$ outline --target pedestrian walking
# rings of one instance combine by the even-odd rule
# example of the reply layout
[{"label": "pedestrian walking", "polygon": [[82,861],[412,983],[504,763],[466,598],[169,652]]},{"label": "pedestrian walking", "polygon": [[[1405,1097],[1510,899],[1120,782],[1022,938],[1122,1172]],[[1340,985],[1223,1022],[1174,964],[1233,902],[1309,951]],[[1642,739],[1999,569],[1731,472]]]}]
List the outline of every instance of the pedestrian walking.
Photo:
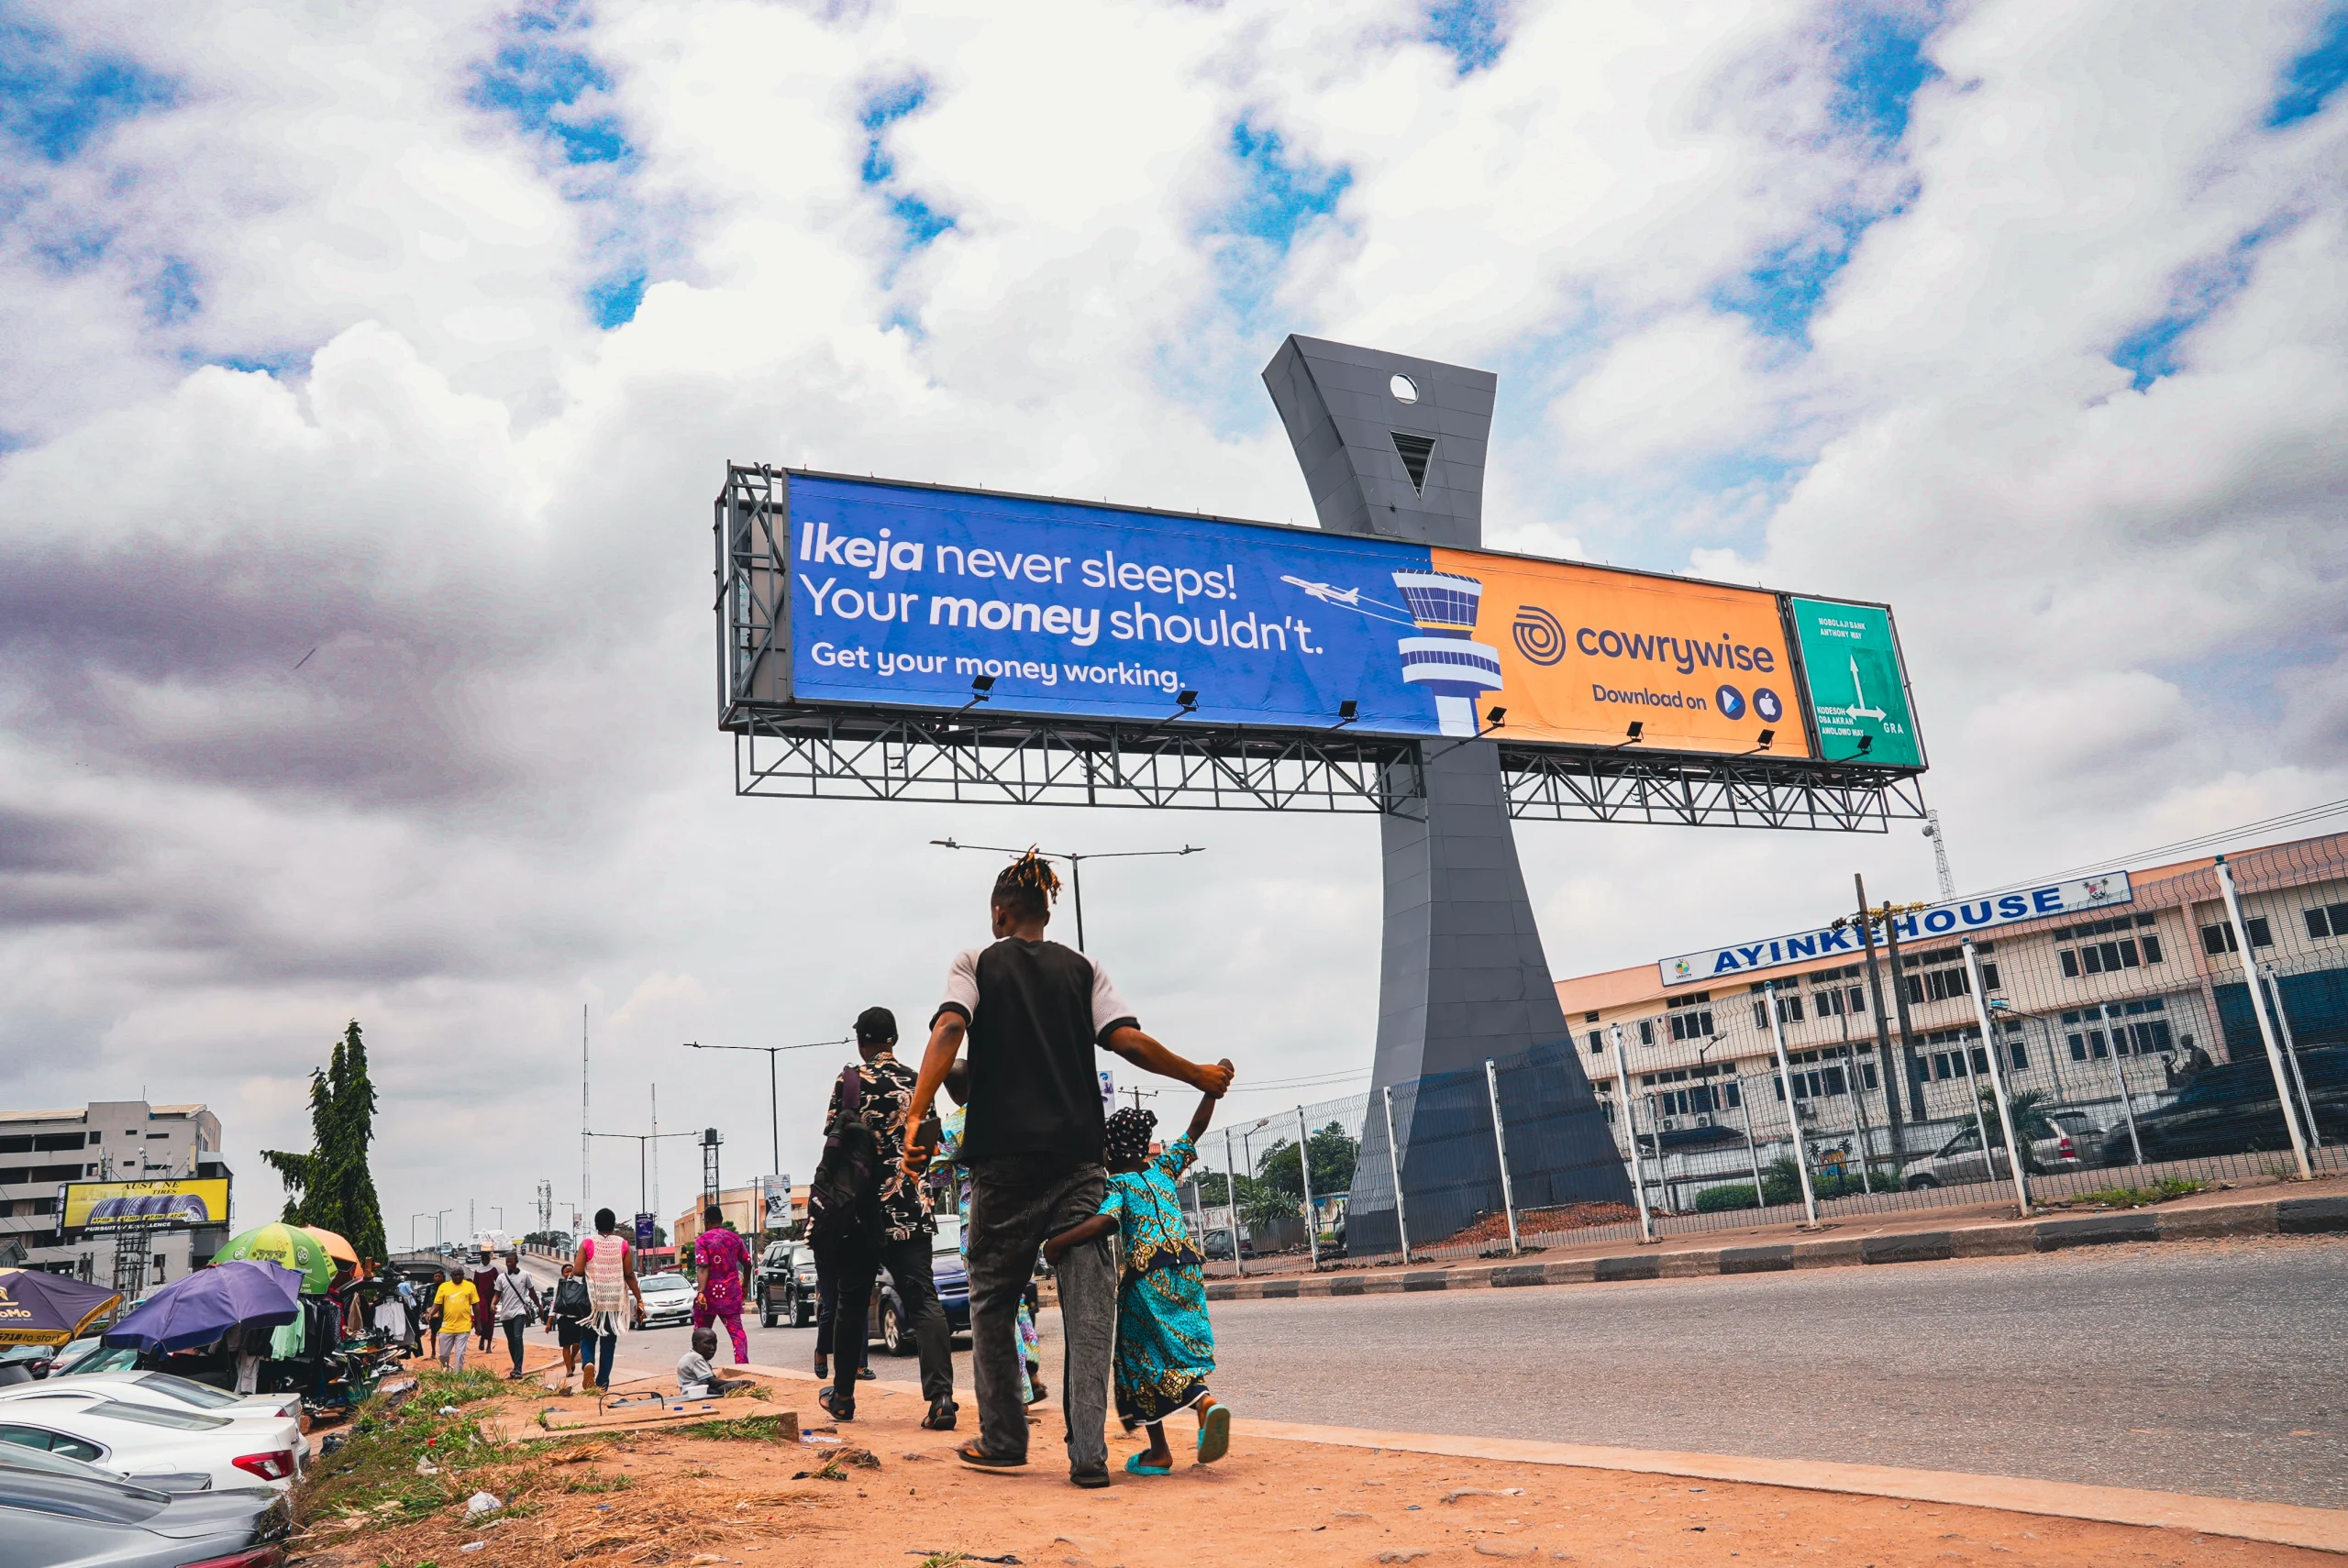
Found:
[{"label": "pedestrian walking", "polygon": [[742,1319],[746,1282],[751,1264],[748,1250],[738,1233],[725,1224],[721,1208],[712,1203],[703,1209],[703,1228],[693,1242],[693,1259],[697,1284],[692,1320],[694,1329],[710,1328],[714,1321],[724,1322],[731,1341],[736,1366],[748,1362],[748,1347]]},{"label": "pedestrian walking", "polygon": [[482,1305],[477,1286],[468,1279],[461,1265],[452,1262],[448,1267],[448,1278],[437,1289],[433,1305],[438,1360],[452,1371],[462,1371],[473,1331],[476,1309]]},{"label": "pedestrian walking", "polygon": [[[821,1379],[829,1375],[829,1363],[839,1337],[836,1332],[837,1271],[833,1265],[833,1253],[828,1247],[812,1247],[816,1258],[818,1279],[818,1307],[814,1364],[814,1375]],[[876,1377],[869,1364],[869,1332],[847,1337],[855,1364],[855,1378],[859,1381],[871,1381]]]},{"label": "pedestrian walking", "polygon": [[504,1254],[504,1269],[496,1275],[494,1304],[496,1324],[504,1335],[512,1362],[507,1380],[519,1380],[524,1375],[524,1336],[530,1321],[541,1316],[545,1309],[533,1280],[520,1270],[517,1253],[510,1251]]},{"label": "pedestrian walking", "polygon": [[568,1387],[577,1373],[581,1344],[585,1338],[584,1321],[592,1312],[587,1283],[571,1263],[562,1264],[559,1277],[548,1301],[545,1326],[556,1333],[563,1360],[563,1383]]},{"label": "pedestrian walking", "polygon": [[[967,1040],[969,1050],[969,1099],[961,1152],[972,1182],[970,1275],[974,1377],[980,1424],[979,1438],[957,1449],[964,1463],[982,1468],[1014,1468],[1026,1463],[1028,1427],[1020,1392],[1015,1312],[1043,1242],[1098,1214],[1107,1187],[1102,1160],[1104,1114],[1095,1048],[1103,1048],[1147,1070],[1219,1096],[1231,1085],[1231,1066],[1191,1064],[1145,1033],[1102,968],[1084,955],[1045,939],[1059,881],[1046,861],[1032,851],[1000,873],[988,900],[993,944],[961,953],[952,964],[906,1118],[918,1127]],[[1087,1488],[1109,1485],[1104,1426],[1115,1317],[1115,1271],[1104,1235],[1067,1248],[1058,1269],[1064,1342],[1062,1384],[1071,1482]],[[903,1168],[917,1175],[928,1151],[909,1143]]]},{"label": "pedestrian walking", "polygon": [[496,1331],[496,1319],[494,1311],[499,1274],[493,1256],[484,1250],[480,1254],[481,1267],[472,1274],[471,1281],[477,1293],[481,1309],[476,1314],[475,1328],[480,1342],[480,1350],[485,1355],[491,1351]]},{"label": "pedestrian walking", "polygon": [[630,1243],[618,1233],[616,1215],[607,1208],[597,1210],[594,1219],[597,1233],[581,1242],[577,1262],[588,1286],[589,1309],[582,1333],[583,1387],[608,1389],[619,1332],[643,1316],[644,1307]]},{"label": "pedestrian walking", "polygon": [[836,1275],[833,1336],[840,1372],[818,1401],[839,1421],[855,1419],[855,1363],[841,1341],[862,1342],[879,1270],[886,1266],[919,1356],[923,1394],[931,1406],[921,1425],[926,1430],[951,1430],[957,1423],[950,1331],[934,1283],[931,1249],[936,1228],[917,1163],[909,1166],[907,1108],[917,1079],[892,1054],[898,1029],[892,1010],[875,1006],[859,1014],[854,1030],[860,1060],[843,1069],[826,1107],[826,1155],[811,1193],[811,1227],[820,1253],[830,1252]]},{"label": "pedestrian walking", "polygon": [[1173,1460],[1162,1425],[1168,1416],[1188,1408],[1198,1417],[1196,1460],[1204,1465],[1227,1453],[1231,1414],[1209,1391],[1206,1381],[1214,1370],[1213,1332],[1206,1311],[1202,1253],[1184,1220],[1176,1183],[1197,1157],[1196,1142],[1211,1121],[1217,1095],[1202,1097],[1185,1134],[1153,1159],[1148,1151],[1155,1113],[1130,1107],[1107,1119],[1103,1146],[1109,1176],[1100,1214],[1045,1242],[1045,1257],[1055,1264],[1070,1248],[1114,1233],[1122,1242],[1115,1362],[1116,1409],[1126,1430],[1146,1427],[1150,1447],[1129,1457],[1124,1469],[1136,1475],[1169,1474]]},{"label": "pedestrian walking", "polygon": [[[939,1140],[936,1162],[951,1168],[958,1209],[958,1244],[968,1277],[970,1241],[970,1184],[968,1167],[963,1162],[961,1149],[967,1129],[968,1062],[956,1061],[944,1081],[945,1091],[956,1103],[956,1109],[939,1119]],[[1017,1309],[1016,1333],[1023,1404],[1033,1405],[1046,1397],[1048,1390],[1040,1375],[1040,1340],[1030,1301],[1031,1289],[1023,1293]]]}]

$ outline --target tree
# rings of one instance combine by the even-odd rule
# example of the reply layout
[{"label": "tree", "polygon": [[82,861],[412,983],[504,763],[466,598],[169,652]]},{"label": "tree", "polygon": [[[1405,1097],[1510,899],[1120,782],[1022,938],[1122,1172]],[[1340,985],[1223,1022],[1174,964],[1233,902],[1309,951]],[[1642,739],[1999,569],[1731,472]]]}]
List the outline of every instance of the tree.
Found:
[{"label": "tree", "polygon": [[[1358,1154],[1358,1143],[1335,1121],[1310,1133],[1312,1190],[1316,1200],[1349,1191]],[[1301,1204],[1304,1196],[1295,1143],[1284,1140],[1272,1144],[1257,1161],[1259,1180]]]},{"label": "tree", "polygon": [[282,1218],[289,1223],[316,1226],[341,1235],[362,1258],[381,1260],[389,1254],[378,1198],[368,1162],[376,1098],[369,1075],[361,1026],[354,1019],[333,1048],[327,1068],[312,1073],[310,1096],[314,1146],[306,1154],[265,1149],[260,1157],[280,1175],[288,1197]]},{"label": "tree", "polygon": [[[2029,1174],[2043,1174],[2033,1145],[2040,1141],[2057,1136],[2060,1131],[2045,1113],[2053,1097],[2042,1090],[2024,1090],[2010,1095],[2007,1101],[2017,1138],[2021,1146],[2023,1169]],[[1980,1111],[1992,1148],[2003,1148],[2006,1142],[1997,1105],[1989,1088],[1979,1088]]]}]

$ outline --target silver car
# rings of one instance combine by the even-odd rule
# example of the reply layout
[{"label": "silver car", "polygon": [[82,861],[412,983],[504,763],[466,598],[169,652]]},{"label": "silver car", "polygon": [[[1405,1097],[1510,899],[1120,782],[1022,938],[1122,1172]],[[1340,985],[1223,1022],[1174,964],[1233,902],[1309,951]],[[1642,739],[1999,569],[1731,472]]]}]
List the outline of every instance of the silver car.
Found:
[{"label": "silver car", "polygon": [[[1990,1152],[1990,1159],[1984,1160],[1978,1129],[1970,1123],[1933,1154],[1908,1162],[1901,1166],[1901,1185],[1911,1191],[2009,1178],[2011,1163],[2002,1143]],[[2059,1110],[2048,1112],[2047,1119],[2057,1130],[2054,1135],[2033,1141],[2031,1149],[2039,1172],[2076,1170],[2083,1166],[2085,1151],[2091,1145],[2089,1120],[2081,1112]]]},{"label": "silver car", "polygon": [[10,1563],[73,1563],[78,1568],[178,1568],[192,1562],[229,1562],[244,1568],[280,1568],[291,1529],[290,1511],[281,1493],[264,1488],[165,1490],[128,1483],[63,1455],[0,1443],[0,1538]]}]

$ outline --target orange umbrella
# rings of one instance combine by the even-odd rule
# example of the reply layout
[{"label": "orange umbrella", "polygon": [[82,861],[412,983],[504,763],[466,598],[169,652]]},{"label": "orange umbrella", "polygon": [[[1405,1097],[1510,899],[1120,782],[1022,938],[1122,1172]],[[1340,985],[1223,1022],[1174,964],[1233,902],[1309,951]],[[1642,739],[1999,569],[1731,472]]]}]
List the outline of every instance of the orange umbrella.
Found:
[{"label": "orange umbrella", "polygon": [[304,1225],[299,1228],[318,1241],[330,1257],[357,1264],[360,1261],[353,1246],[340,1235],[316,1226]]}]

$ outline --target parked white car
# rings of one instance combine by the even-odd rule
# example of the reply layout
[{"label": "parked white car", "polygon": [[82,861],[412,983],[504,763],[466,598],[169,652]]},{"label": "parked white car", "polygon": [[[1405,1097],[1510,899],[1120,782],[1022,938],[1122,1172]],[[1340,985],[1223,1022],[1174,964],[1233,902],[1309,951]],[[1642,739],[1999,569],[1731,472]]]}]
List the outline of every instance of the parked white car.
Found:
[{"label": "parked white car", "polygon": [[258,1413],[240,1416],[205,1412],[140,1389],[128,1391],[92,1380],[66,1378],[0,1390],[17,1397],[0,1398],[0,1441],[65,1454],[126,1477],[150,1474],[201,1474],[210,1476],[216,1489],[267,1485],[283,1490],[297,1478],[304,1441],[295,1418]]},{"label": "parked white car", "polygon": [[103,1386],[111,1389],[112,1397],[176,1408],[190,1408],[238,1419],[296,1418],[300,1415],[301,1395],[297,1390],[240,1396],[172,1373],[133,1369],[50,1376],[41,1386],[74,1388]]},{"label": "parked white car", "polygon": [[664,1273],[643,1277],[638,1281],[645,1309],[644,1327],[648,1329],[691,1322],[696,1291],[692,1282],[679,1274]]}]

